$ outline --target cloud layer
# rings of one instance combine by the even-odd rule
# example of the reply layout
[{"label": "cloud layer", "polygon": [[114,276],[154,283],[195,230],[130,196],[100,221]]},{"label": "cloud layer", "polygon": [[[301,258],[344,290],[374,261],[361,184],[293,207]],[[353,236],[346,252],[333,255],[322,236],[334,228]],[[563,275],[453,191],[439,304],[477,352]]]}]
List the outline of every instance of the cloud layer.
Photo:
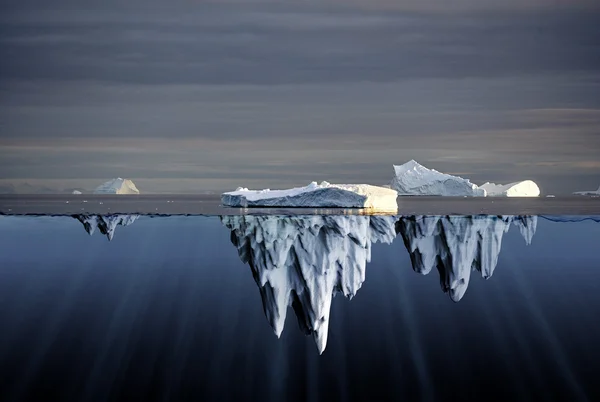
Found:
[{"label": "cloud layer", "polygon": [[600,150],[600,14],[593,1],[566,2],[545,0],[529,1],[395,1],[255,2],[143,2],[78,2],[61,0],[52,4],[32,0],[3,2],[0,23],[0,165],[4,181],[67,180],[92,180],[120,175],[148,179],[196,180],[198,185],[225,188],[241,180],[267,186],[301,184],[314,179],[386,182],[392,165],[414,157],[439,169],[470,172],[484,180],[498,181],[561,175],[565,180],[549,184],[553,191],[574,191],[600,181],[600,168],[594,163]]}]

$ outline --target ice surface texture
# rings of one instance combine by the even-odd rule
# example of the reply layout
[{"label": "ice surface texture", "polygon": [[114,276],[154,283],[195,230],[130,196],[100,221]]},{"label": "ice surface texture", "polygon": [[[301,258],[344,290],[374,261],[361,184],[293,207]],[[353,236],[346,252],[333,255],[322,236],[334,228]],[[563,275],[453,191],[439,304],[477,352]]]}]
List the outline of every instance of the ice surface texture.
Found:
[{"label": "ice surface texture", "polygon": [[223,205],[233,207],[279,207],[338,208],[363,208],[372,210],[391,211],[397,211],[397,192],[391,189],[363,184],[332,184],[325,182],[318,184],[312,181],[308,186],[283,190],[260,190],[256,191],[245,188],[239,188],[235,191],[222,194],[221,198]]},{"label": "ice surface texture", "polygon": [[391,188],[396,190],[399,195],[428,195],[451,196],[485,196],[486,192],[468,180],[460,177],[439,172],[435,170],[427,168],[412,160],[400,166],[394,165],[395,176],[391,183]]},{"label": "ice surface texture", "polygon": [[469,283],[470,275],[473,270],[480,272],[483,278],[487,279],[491,277],[497,264],[503,236],[509,229],[511,223],[518,227],[526,243],[530,244],[537,227],[537,217],[493,216],[417,216],[400,218],[396,225],[398,233],[400,234],[409,253],[414,271],[426,275],[435,267],[439,271],[442,290],[450,295],[451,299],[456,302],[460,301],[464,295]]},{"label": "ice surface texture", "polygon": [[487,196],[523,197],[536,197],[540,195],[540,190],[536,183],[530,180],[523,181],[507,184],[506,185],[491,183],[487,182],[479,187],[486,190]]},{"label": "ice surface texture", "polygon": [[353,297],[364,282],[366,263],[371,259],[371,244],[377,241],[391,243],[395,236],[394,217],[372,216],[294,216],[288,217],[266,216],[225,216],[220,219],[232,233],[232,240],[242,261],[249,264],[256,282],[260,290],[265,314],[276,335],[280,336],[283,330],[288,306],[293,306],[302,329],[308,334],[312,334],[320,354],[324,351],[327,341],[330,307],[334,294],[340,293],[349,298]]},{"label": "ice surface texture", "polygon": [[139,215],[76,215],[73,217],[83,224],[84,228],[88,234],[93,235],[96,229],[97,229],[111,241],[113,239],[117,226],[128,226],[135,222],[139,217]]},{"label": "ice surface texture", "polygon": [[491,277],[496,266],[503,236],[512,223],[518,227],[529,245],[537,227],[537,217],[491,216],[420,216],[404,217],[382,216],[272,216],[222,216],[221,221],[231,232],[231,239],[242,261],[250,266],[261,295],[265,316],[278,337],[283,332],[288,306],[292,306],[302,329],[315,340],[319,353],[324,353],[327,341],[330,309],[333,296],[340,293],[349,298],[353,297],[365,281],[366,263],[370,261],[372,243],[391,243],[397,234],[401,236],[408,251],[415,271],[425,275],[435,267],[439,271],[442,290],[457,302],[464,296],[472,270],[479,271],[485,279]]}]

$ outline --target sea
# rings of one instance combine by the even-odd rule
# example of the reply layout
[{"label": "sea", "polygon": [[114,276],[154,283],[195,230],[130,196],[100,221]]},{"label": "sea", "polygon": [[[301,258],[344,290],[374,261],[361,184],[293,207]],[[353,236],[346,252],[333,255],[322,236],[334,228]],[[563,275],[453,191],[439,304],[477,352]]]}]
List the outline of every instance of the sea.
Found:
[{"label": "sea", "polygon": [[600,401],[600,319],[600,199],[574,197],[528,200],[399,199],[399,213],[380,215],[348,210],[246,210],[222,208],[217,198],[168,196],[119,199],[108,196],[2,196],[0,202],[0,401],[466,401]]}]

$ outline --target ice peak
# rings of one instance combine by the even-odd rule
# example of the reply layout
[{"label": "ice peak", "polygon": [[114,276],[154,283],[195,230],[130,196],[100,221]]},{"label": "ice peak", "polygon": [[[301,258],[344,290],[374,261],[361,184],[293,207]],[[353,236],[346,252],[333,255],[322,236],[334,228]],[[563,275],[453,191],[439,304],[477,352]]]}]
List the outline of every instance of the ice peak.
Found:
[{"label": "ice peak", "polygon": [[411,160],[402,165],[393,165],[395,174],[390,187],[397,190],[399,195],[429,195],[452,196],[486,196],[486,191],[480,188],[468,180],[464,178],[443,173],[425,167],[414,160]]},{"label": "ice peak", "polygon": [[139,194],[140,192],[132,181],[128,179],[123,179],[119,177],[108,181],[99,186],[94,190],[94,194]]},{"label": "ice peak", "polygon": [[417,162],[413,159],[411,159],[411,160],[407,162],[400,165],[393,165],[396,174],[409,171],[412,170],[419,170],[428,171],[431,169],[426,168],[422,165]]}]

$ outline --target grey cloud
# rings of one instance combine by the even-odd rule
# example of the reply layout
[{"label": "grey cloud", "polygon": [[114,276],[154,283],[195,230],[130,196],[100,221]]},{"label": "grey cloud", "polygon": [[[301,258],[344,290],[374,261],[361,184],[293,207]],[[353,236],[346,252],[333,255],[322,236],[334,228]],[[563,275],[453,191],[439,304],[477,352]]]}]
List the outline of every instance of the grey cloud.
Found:
[{"label": "grey cloud", "polygon": [[148,191],[192,191],[196,189],[226,189],[240,185],[275,188],[318,180],[385,183],[391,174],[391,164],[414,158],[439,170],[462,173],[478,181],[510,181],[529,176],[554,193],[597,187],[599,168],[594,162],[600,150],[600,38],[599,11],[583,0],[560,8],[555,1],[487,1],[463,0],[451,2],[425,1],[362,1],[203,3],[190,6],[189,2],[128,1],[77,2],[60,0],[52,3],[3,1],[0,23],[0,183],[8,190],[14,182],[61,181],[70,187],[93,188],[98,181],[115,176],[129,176]]},{"label": "grey cloud", "polygon": [[597,72],[600,68],[600,27],[597,23],[600,14],[595,12],[531,12],[473,13],[453,15],[409,14],[398,12],[361,12],[349,10],[333,11],[319,8],[299,11],[283,9],[259,11],[229,7],[199,9],[195,12],[123,13],[108,11],[33,12],[21,18],[4,18],[1,24],[0,55],[4,61],[0,66],[0,82],[40,80],[90,80],[119,83],[165,84],[256,84],[262,85],[339,82],[388,82],[421,78],[449,78],[486,77],[565,72]]},{"label": "grey cloud", "polygon": [[341,140],[359,140],[364,148],[387,141],[413,141],[423,146],[433,143],[432,138],[445,135],[449,141],[456,135],[464,131],[479,132],[497,130],[546,128],[550,123],[557,127],[575,124],[569,131],[591,130],[585,123],[590,116],[580,113],[568,121],[544,114],[521,116],[518,111],[534,109],[600,109],[600,81],[594,77],[560,76],[551,75],[532,78],[440,80],[416,80],[385,84],[371,83],[275,86],[153,85],[104,85],[96,83],[49,83],[13,84],[0,89],[0,108],[1,138],[53,138],[66,137],[81,138],[94,137],[107,139],[122,138],[210,138],[222,141],[239,140],[314,138],[339,144]]}]

